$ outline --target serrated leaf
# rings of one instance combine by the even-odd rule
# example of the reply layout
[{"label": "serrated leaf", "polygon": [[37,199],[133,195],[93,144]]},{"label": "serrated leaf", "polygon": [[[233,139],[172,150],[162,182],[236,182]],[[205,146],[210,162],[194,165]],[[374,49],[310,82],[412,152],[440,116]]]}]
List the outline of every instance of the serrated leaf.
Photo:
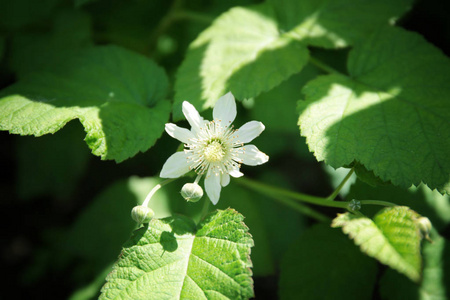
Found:
[{"label": "serrated leaf", "polygon": [[450,192],[450,160],[448,154],[450,147],[450,87],[447,82],[450,77],[450,60],[420,36],[397,28],[384,28],[373,35],[360,45],[350,52],[348,66],[350,77],[336,74],[320,77],[310,82],[304,89],[306,100],[299,102],[301,134],[306,137],[309,147],[319,161],[323,160],[335,168],[348,165],[354,161],[358,161],[384,181],[390,181],[394,184],[406,187],[424,182],[432,189],[438,188],[442,192]]},{"label": "serrated leaf", "polygon": [[[266,4],[246,8],[236,7],[221,16],[190,45],[186,58],[178,71],[175,87],[174,119],[181,119],[181,102],[187,100],[202,110],[213,106],[220,96],[230,91],[239,99],[255,96],[274,87],[293,74],[299,72],[306,63],[308,58],[308,52],[306,47],[288,35],[279,33],[272,7]],[[249,81],[249,75],[251,79],[251,85]]]},{"label": "serrated leaf", "polygon": [[383,276],[380,281],[380,293],[383,299],[393,300],[398,299],[423,300],[445,300],[450,298],[450,292],[448,288],[450,285],[450,277],[447,275],[450,270],[450,253],[449,242],[440,236],[436,231],[432,231],[431,238],[433,243],[425,242],[422,253],[423,253],[424,263],[423,276],[422,280],[419,284],[415,284],[399,274],[389,269]]},{"label": "serrated leaf", "polygon": [[409,0],[392,1],[388,0],[371,1],[349,0],[309,0],[305,1],[289,0],[270,0],[274,7],[280,24],[279,26],[281,31],[290,31],[310,45],[329,48],[337,48],[351,45],[368,34],[381,25],[390,23],[393,24],[398,17],[410,8],[413,1]]},{"label": "serrated leaf", "polygon": [[375,261],[364,255],[341,233],[337,232],[326,225],[321,224],[314,226],[303,233],[299,239],[289,248],[284,257],[281,265],[280,286],[279,293],[280,299],[340,299],[351,300],[371,299],[376,279],[377,266]]},{"label": "serrated leaf", "polygon": [[109,46],[105,47],[94,47],[77,51],[59,61],[44,71],[29,76],[4,90],[0,93],[0,130],[7,130],[15,134],[39,136],[55,132],[74,119],[79,119],[87,134],[85,139],[93,154],[119,162],[146,150],[152,146],[162,133],[170,111],[170,104],[164,99],[167,92],[168,81],[164,71],[147,58],[119,47]]},{"label": "serrated leaf", "polygon": [[249,7],[236,7],[223,14],[190,45],[187,55],[178,72],[175,87],[174,120],[182,118],[181,103],[185,100],[189,101],[201,110],[212,107],[220,96],[230,91],[239,99],[254,97],[276,86],[294,74],[299,72],[306,64],[309,57],[308,44],[334,48],[349,45],[379,26],[387,23],[389,19],[404,12],[411,1],[407,0],[393,2],[388,0],[378,1],[353,1],[345,0],[327,1],[303,1],[287,0],[281,4],[275,1]]},{"label": "serrated leaf", "polygon": [[242,221],[244,217],[233,210],[229,209],[224,211],[215,211],[197,226],[189,218],[178,216],[158,220],[154,219],[147,225],[137,230],[130,240],[126,243],[118,261],[107,278],[107,282],[102,289],[101,299],[211,299],[247,299],[253,296],[253,292],[249,256],[253,241],[248,233],[248,229]]},{"label": "serrated leaf", "polygon": [[385,264],[403,274],[407,276],[412,280],[418,282],[421,276],[421,263],[420,246],[421,236],[419,228],[415,221],[420,215],[406,207],[394,207],[381,210],[372,220],[366,217],[357,216],[349,213],[340,214],[333,220],[332,227],[342,227],[343,232],[349,235],[354,241],[356,245],[360,246],[361,251]]}]

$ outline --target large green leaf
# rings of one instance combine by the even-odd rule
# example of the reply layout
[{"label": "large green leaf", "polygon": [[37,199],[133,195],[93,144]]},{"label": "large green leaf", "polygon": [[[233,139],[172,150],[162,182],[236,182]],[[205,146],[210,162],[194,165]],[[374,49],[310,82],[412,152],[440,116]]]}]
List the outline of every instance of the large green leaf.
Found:
[{"label": "large green leaf", "polygon": [[399,274],[391,270],[387,270],[381,279],[380,284],[380,291],[383,299],[393,300],[398,299],[421,300],[445,300],[450,298],[450,292],[448,288],[450,287],[450,247],[449,242],[440,236],[436,231],[432,231],[431,238],[433,243],[425,242],[422,253],[424,258],[423,278],[419,284],[415,284]]},{"label": "large green leaf", "polygon": [[169,101],[164,101],[167,92],[168,80],[163,70],[145,57],[117,47],[96,47],[75,51],[71,55],[55,58],[56,63],[45,70],[31,75],[2,91],[0,95],[0,130],[7,130],[15,134],[39,136],[55,132],[73,119],[79,119],[87,133],[85,140],[93,153],[104,159],[114,159],[117,163],[133,156],[140,151],[145,151],[154,144],[164,130],[164,124],[168,119],[170,108]]},{"label": "large green leaf", "polygon": [[229,209],[224,211],[215,211],[197,226],[189,219],[179,216],[171,217],[159,220],[155,219],[145,226],[137,230],[130,240],[126,243],[118,261],[107,278],[107,282],[102,289],[101,299],[247,299],[253,296],[253,286],[251,276],[251,263],[249,256],[253,242],[247,228],[243,222],[243,216],[233,210]]},{"label": "large green leaf", "polygon": [[352,1],[346,0],[302,1],[288,0],[281,3],[273,1],[250,7],[236,7],[223,14],[190,45],[186,57],[177,74],[175,89],[174,119],[181,119],[181,103],[186,99],[202,110],[213,106],[219,97],[230,91],[239,99],[254,97],[276,86],[294,74],[300,72],[307,62],[309,57],[308,44],[337,48],[351,44],[377,27],[387,23],[389,19],[402,13],[411,1],[407,0],[393,2],[388,0],[378,1]]},{"label": "large green leaf", "polygon": [[384,181],[390,181],[394,184],[406,187],[424,182],[432,189],[438,188],[442,192],[450,192],[450,159],[447,152],[450,147],[450,87],[447,82],[450,77],[450,60],[420,36],[397,28],[386,27],[372,35],[363,43],[350,52],[348,66],[349,76],[335,74],[317,78],[305,86],[304,91],[307,100],[299,102],[301,134],[306,137],[309,147],[319,161],[323,160],[335,168],[348,165],[355,161],[362,163],[366,168]]},{"label": "large green leaf", "polygon": [[304,232],[301,236],[288,250],[282,261],[279,289],[280,299],[324,299],[349,300],[372,299],[372,294],[375,284],[377,267],[376,261],[362,254],[357,247],[342,234],[326,225],[317,225]]},{"label": "large green leaf", "polygon": [[407,276],[412,280],[418,282],[421,276],[421,260],[420,251],[421,233],[416,221],[420,215],[406,207],[394,207],[381,210],[372,220],[366,217],[356,215],[349,213],[340,214],[333,220],[332,227],[342,227],[343,232],[349,235],[360,248],[363,252]]}]

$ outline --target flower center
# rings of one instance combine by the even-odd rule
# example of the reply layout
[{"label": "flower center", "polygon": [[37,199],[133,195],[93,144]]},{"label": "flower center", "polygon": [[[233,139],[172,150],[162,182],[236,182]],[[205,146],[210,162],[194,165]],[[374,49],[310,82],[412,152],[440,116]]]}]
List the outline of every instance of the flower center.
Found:
[{"label": "flower center", "polygon": [[223,146],[220,142],[216,141],[212,141],[205,147],[203,153],[205,160],[211,163],[212,162],[217,162],[222,161],[225,155],[225,150]]}]

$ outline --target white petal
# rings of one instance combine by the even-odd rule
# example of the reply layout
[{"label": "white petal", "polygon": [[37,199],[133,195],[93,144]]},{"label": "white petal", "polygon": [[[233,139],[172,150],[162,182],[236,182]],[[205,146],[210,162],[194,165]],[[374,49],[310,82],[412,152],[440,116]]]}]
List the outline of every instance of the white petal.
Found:
[{"label": "white petal", "polygon": [[183,101],[182,108],[183,113],[191,126],[194,133],[198,132],[205,122],[203,118],[200,116],[198,112],[193,105],[186,101]]},{"label": "white petal", "polygon": [[251,121],[249,122],[248,122],[242,126],[235,132],[235,137],[236,135],[235,141],[241,143],[246,143],[250,142],[255,138],[261,134],[261,133],[265,128],[265,127],[262,122],[255,121]]},{"label": "white petal", "polygon": [[215,121],[220,120],[223,126],[227,127],[228,126],[233,122],[235,118],[237,113],[236,110],[236,105],[235,100],[233,95],[230,92],[219,98],[213,110],[213,117]]},{"label": "white petal", "polygon": [[176,125],[172,123],[166,123],[165,125],[165,129],[168,134],[174,138],[186,144],[189,143],[189,139],[194,138],[194,136],[190,130],[183,128],[179,127]]},{"label": "white petal", "polygon": [[243,176],[244,174],[241,172],[240,172],[238,168],[234,169],[229,171],[229,175],[230,175],[235,178],[238,178]]},{"label": "white petal", "polygon": [[236,149],[239,154],[237,156],[236,160],[240,160],[240,162],[245,164],[247,165],[254,166],[262,164],[268,161],[269,157],[264,153],[259,150],[256,146],[252,145],[247,145],[243,147],[236,148]]},{"label": "white petal", "polygon": [[224,187],[228,185],[230,181],[230,177],[227,173],[223,173],[225,174],[222,174],[221,179],[221,186]]},{"label": "white petal", "polygon": [[184,152],[176,152],[171,156],[169,157],[163,166],[162,171],[161,169],[160,177],[165,178],[177,178],[190,171],[187,156],[188,155]]},{"label": "white petal", "polygon": [[220,182],[221,177],[219,174],[215,174],[212,172],[208,172],[208,174],[205,179],[205,189],[208,196],[213,204],[215,205],[218,203],[220,196],[221,187]]}]

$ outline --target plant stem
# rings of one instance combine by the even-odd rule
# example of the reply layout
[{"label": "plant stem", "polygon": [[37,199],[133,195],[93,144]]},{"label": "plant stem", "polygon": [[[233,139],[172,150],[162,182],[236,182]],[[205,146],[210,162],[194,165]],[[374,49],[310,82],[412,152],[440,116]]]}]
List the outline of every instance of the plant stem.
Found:
[{"label": "plant stem", "polygon": [[200,221],[206,216],[209,211],[210,201],[210,200],[205,198],[204,201],[200,217]]},{"label": "plant stem", "polygon": [[167,184],[173,181],[178,178],[169,178],[171,179],[167,179],[160,183],[155,186],[149,193],[142,204],[142,206],[148,206],[148,204],[153,195],[162,187]]},{"label": "plant stem", "polygon": [[323,206],[341,208],[348,209],[348,202],[344,202],[328,201],[327,198],[317,197],[299,193],[268,185],[246,178],[240,178],[238,182],[244,185],[249,188],[259,192],[263,194],[276,195],[280,195],[300,201],[312,204]]},{"label": "plant stem", "polygon": [[323,222],[329,222],[331,219],[327,216],[317,211],[316,211],[310,207],[294,201],[289,198],[281,196],[277,196],[269,194],[268,196],[273,199],[283,204],[292,208],[297,211],[318,221]]},{"label": "plant stem", "polygon": [[354,168],[352,168],[336,189],[329,197],[326,198],[329,200],[334,200],[337,196],[350,177],[351,177],[354,171]]},{"label": "plant stem", "polygon": [[398,205],[397,204],[385,201],[377,200],[359,200],[362,206],[363,205],[377,205],[393,207]]}]

